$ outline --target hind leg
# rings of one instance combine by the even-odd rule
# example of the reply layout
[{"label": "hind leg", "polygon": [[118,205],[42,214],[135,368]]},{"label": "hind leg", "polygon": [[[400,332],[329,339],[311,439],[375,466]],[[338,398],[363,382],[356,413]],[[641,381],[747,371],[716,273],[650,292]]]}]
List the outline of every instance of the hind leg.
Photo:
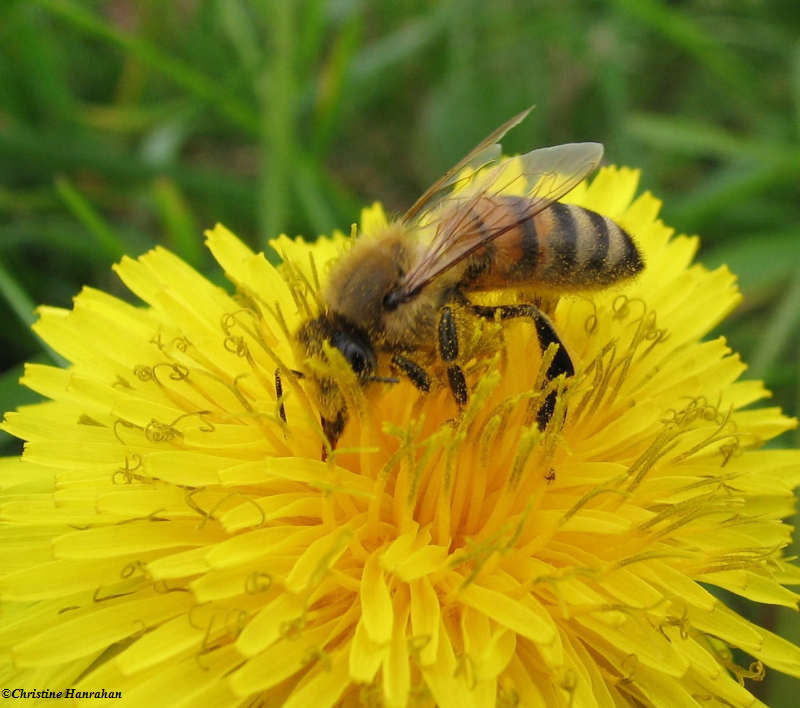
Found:
[{"label": "hind leg", "polygon": [[[469,304],[468,308],[473,314],[486,319],[494,319],[498,315],[501,320],[523,317],[529,318],[534,322],[540,347],[543,353],[552,343],[559,346],[545,374],[548,382],[563,374],[569,377],[574,376],[574,365],[565,347],[548,317],[537,307],[531,304],[506,305],[493,307]],[[556,392],[551,390],[536,413],[537,423],[540,430],[544,430],[551,419],[555,410]]]},{"label": "hind leg", "polygon": [[[448,305],[441,309],[437,331],[437,348],[440,359],[447,367],[448,382],[453,396],[459,407],[463,407],[467,401],[468,395],[465,377],[461,368],[458,364],[459,348],[458,334],[452,310]],[[403,373],[420,391],[429,392],[431,383],[429,374],[417,363],[401,354],[395,354],[392,358],[393,365]]]},{"label": "hind leg", "polygon": [[449,385],[454,398],[458,405],[462,407],[466,404],[468,396],[466,381],[461,367],[456,363],[459,353],[458,335],[454,316],[450,307],[446,306],[441,309],[438,330],[438,347],[440,359],[447,365],[447,373]]},{"label": "hind leg", "polygon": [[405,375],[418,390],[426,393],[430,391],[430,377],[423,367],[412,360],[400,354],[395,354],[392,358],[392,364]]}]

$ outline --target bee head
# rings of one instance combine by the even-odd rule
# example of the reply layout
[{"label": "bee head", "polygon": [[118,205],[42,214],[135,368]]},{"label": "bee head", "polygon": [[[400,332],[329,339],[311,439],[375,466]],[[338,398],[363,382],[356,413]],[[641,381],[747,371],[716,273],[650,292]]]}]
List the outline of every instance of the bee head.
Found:
[{"label": "bee head", "polygon": [[296,338],[303,344],[307,356],[324,356],[323,342],[326,342],[340,352],[361,384],[371,379],[377,367],[377,360],[375,351],[365,331],[337,313],[326,313],[302,326]]},{"label": "bee head", "polygon": [[[338,313],[328,312],[303,324],[297,332],[298,354],[305,358],[318,361],[317,366],[310,362],[305,371],[299,373],[311,383],[316,392],[323,430],[331,448],[334,448],[343,431],[348,418],[346,398],[341,387],[343,383],[328,355],[332,347],[340,353],[355,376],[359,385],[363,386],[372,381],[395,381],[376,377],[377,357],[366,331]],[[323,451],[323,460],[327,453]]]}]

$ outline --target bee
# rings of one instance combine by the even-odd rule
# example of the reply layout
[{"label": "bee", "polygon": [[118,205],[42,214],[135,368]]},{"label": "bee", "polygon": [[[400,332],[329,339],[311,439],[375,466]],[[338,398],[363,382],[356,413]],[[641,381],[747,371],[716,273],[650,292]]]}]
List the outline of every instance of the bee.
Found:
[{"label": "bee", "polygon": [[[575,143],[537,149],[515,158],[501,158],[500,139],[529,114],[530,108],[501,125],[424,192],[411,208],[379,233],[360,236],[331,268],[320,314],[301,325],[295,336],[300,358],[325,357],[326,346],[341,353],[361,386],[399,379],[380,375],[382,371],[404,376],[422,393],[431,390],[433,369],[461,408],[467,403],[469,392],[461,363],[456,310],[470,316],[503,322],[515,318],[528,318],[534,325],[541,350],[558,345],[544,378],[573,377],[574,365],[550,318],[540,308],[542,297],[555,297],[566,292],[602,288],[635,275],[643,269],[643,258],[629,234],[615,222],[593,211],[558,201],[599,165],[604,149],[599,143]],[[307,371],[301,374],[315,385],[323,431],[333,449],[349,418],[345,398],[333,377]],[[469,296],[492,290],[508,291],[510,304],[491,307],[474,303]],[[553,389],[539,406],[535,419],[543,431],[554,414],[557,393]]]}]

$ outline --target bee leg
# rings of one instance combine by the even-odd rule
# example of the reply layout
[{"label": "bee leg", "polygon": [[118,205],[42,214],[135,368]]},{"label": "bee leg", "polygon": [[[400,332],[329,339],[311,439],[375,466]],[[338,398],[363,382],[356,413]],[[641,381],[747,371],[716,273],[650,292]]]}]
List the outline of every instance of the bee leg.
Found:
[{"label": "bee leg", "polygon": [[[478,316],[488,319],[494,319],[497,313],[501,320],[523,317],[531,318],[535,325],[540,347],[543,352],[553,343],[559,346],[545,374],[547,381],[551,381],[563,373],[568,377],[574,376],[574,365],[565,347],[548,317],[537,307],[531,304],[520,304],[493,307],[474,305],[469,306],[470,311]],[[551,391],[547,396],[537,412],[537,423],[540,430],[544,430],[552,417],[555,409],[556,397],[556,391]]]},{"label": "bee leg", "polygon": [[413,361],[401,355],[397,354],[392,357],[392,362],[412,383],[416,388],[423,392],[429,392],[430,388],[430,378],[427,372],[423,368]]},{"label": "bee leg", "polygon": [[466,382],[462,369],[456,362],[459,352],[457,330],[451,307],[446,306],[441,309],[438,330],[439,353],[442,360],[447,366],[447,374],[451,390],[455,400],[460,408],[466,404],[468,396]]},{"label": "bee leg", "polygon": [[279,403],[279,415],[283,423],[288,423],[283,400],[283,388],[280,373],[280,369],[277,367],[274,373],[275,381],[276,399]]},{"label": "bee leg", "polygon": [[[339,410],[335,419],[327,419],[321,416],[321,423],[323,431],[329,443],[330,450],[335,449],[338,440],[341,436],[347,421],[347,416],[345,410]],[[323,443],[322,450],[322,455],[321,460],[326,461],[328,454],[328,448]]]}]

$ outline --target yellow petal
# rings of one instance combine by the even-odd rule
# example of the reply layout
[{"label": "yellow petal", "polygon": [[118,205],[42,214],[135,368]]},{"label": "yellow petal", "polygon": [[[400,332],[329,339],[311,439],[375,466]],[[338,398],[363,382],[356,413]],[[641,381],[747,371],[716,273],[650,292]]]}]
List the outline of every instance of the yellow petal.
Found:
[{"label": "yellow petal", "polygon": [[365,628],[363,617],[357,626],[350,646],[349,665],[349,672],[353,680],[364,683],[369,683],[373,681],[377,672],[389,650],[388,646],[379,644],[371,640]]},{"label": "yellow petal", "polygon": [[516,600],[506,594],[472,583],[458,593],[460,600],[466,605],[473,608],[520,635],[542,644],[549,644],[554,639],[554,628],[543,620],[539,614],[531,610],[528,599]]},{"label": "yellow petal", "polygon": [[403,588],[395,594],[394,601],[392,634],[387,651],[383,656],[382,672],[384,695],[387,705],[393,708],[404,708],[408,703],[410,687],[410,668],[406,629],[409,613],[409,602],[408,591]]},{"label": "yellow petal", "polygon": [[335,705],[349,682],[347,655],[342,649],[332,655],[329,662],[325,666],[316,668],[307,676],[303,685],[293,692],[291,696],[284,704],[284,708],[304,708],[308,706],[318,706],[322,708]]},{"label": "yellow petal", "polygon": [[64,534],[54,539],[54,554],[60,558],[85,559],[103,557],[114,557],[135,552],[191,546],[207,546],[223,539],[219,530],[210,525],[198,529],[198,521],[174,520],[161,523],[156,521],[140,520],[126,524],[95,528]]},{"label": "yellow petal", "polygon": [[431,665],[436,659],[438,648],[440,617],[440,610],[439,599],[429,580],[424,578],[410,582],[410,613],[412,630],[413,634],[411,638],[412,648],[418,652],[419,663],[423,666]]},{"label": "yellow petal", "polygon": [[194,601],[185,593],[170,593],[136,600],[125,600],[100,609],[91,608],[89,612],[77,610],[78,617],[63,616],[62,620],[49,629],[16,644],[13,650],[13,661],[20,667],[55,664],[90,654],[94,651],[136,634],[151,626],[155,626],[178,614],[185,613]]},{"label": "yellow petal", "polygon": [[237,639],[235,647],[246,656],[252,656],[265,649],[280,639],[292,624],[301,619],[304,611],[305,603],[301,598],[291,594],[283,593],[271,600],[250,620]]},{"label": "yellow petal", "polygon": [[134,674],[147,668],[161,664],[186,651],[201,644],[206,632],[201,628],[192,626],[185,615],[181,615],[168,621],[142,637],[116,657],[114,661],[124,674]]},{"label": "yellow petal", "polygon": [[389,642],[392,635],[392,629],[394,621],[394,612],[390,594],[380,564],[379,554],[373,552],[365,563],[361,583],[360,597],[364,627],[370,639],[378,645]]}]

